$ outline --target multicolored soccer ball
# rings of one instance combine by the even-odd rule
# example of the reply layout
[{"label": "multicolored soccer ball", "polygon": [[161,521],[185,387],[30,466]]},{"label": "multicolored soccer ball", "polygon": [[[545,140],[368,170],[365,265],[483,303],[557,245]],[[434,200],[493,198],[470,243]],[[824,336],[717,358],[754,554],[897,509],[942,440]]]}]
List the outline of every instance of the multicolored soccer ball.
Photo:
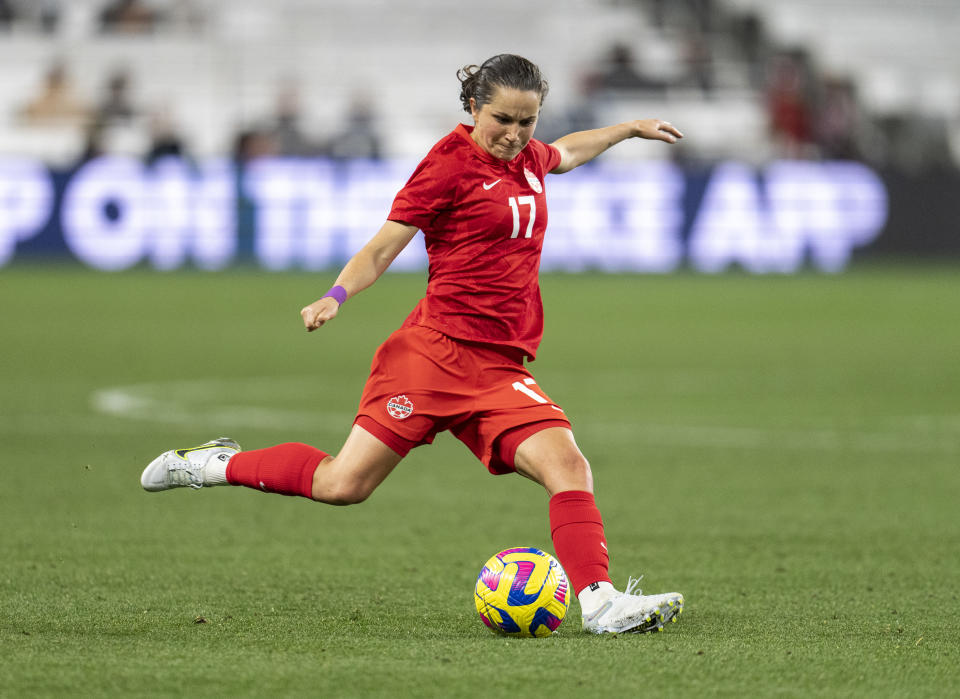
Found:
[{"label": "multicolored soccer ball", "polygon": [[559,627],[565,616],[570,602],[569,586],[565,573],[557,560],[548,553],[532,548],[512,548],[499,552],[488,560],[479,574],[475,588],[475,604],[481,619],[493,632],[516,637],[542,637],[550,635]]}]

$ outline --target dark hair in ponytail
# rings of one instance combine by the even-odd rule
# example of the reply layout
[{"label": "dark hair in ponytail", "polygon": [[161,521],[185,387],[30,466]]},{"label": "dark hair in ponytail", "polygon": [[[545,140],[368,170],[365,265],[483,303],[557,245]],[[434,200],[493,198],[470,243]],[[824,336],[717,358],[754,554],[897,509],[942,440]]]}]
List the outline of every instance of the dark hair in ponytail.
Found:
[{"label": "dark hair in ponytail", "polygon": [[458,70],[457,76],[461,83],[460,99],[465,112],[471,113],[470,98],[474,99],[478,110],[491,100],[495,87],[501,87],[536,92],[540,97],[541,105],[548,92],[550,86],[542,76],[539,68],[532,62],[520,56],[512,54],[500,54],[490,58],[479,66],[469,65]]}]

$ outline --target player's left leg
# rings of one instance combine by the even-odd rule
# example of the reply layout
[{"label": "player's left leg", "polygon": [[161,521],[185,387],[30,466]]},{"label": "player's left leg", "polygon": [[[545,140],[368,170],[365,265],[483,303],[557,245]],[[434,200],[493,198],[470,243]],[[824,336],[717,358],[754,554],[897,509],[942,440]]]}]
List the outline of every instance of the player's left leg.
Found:
[{"label": "player's left leg", "polygon": [[626,592],[619,592],[612,585],[608,572],[609,560],[602,519],[593,497],[593,480],[589,464],[577,446],[572,431],[562,427],[549,427],[527,437],[516,449],[514,464],[517,472],[543,485],[550,496],[550,512],[551,530],[555,551],[578,597],[583,615],[583,629],[596,633],[643,632],[662,630],[664,622],[675,621],[683,609],[683,596],[678,593],[651,595],[633,594],[639,581],[629,580]]}]

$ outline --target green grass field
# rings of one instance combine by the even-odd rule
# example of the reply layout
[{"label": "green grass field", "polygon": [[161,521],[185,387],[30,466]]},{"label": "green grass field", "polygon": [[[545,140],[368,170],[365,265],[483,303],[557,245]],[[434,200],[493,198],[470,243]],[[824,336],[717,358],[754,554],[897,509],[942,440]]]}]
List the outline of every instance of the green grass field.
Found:
[{"label": "green grass field", "polygon": [[340,318],[316,334],[302,331],[297,311],[327,288],[332,275],[272,275],[254,272],[103,275],[75,269],[26,266],[0,272],[3,325],[0,419],[0,695],[7,696],[655,696],[956,696],[960,690],[960,276],[953,267],[859,268],[837,277],[553,276],[543,279],[548,331],[533,372],[546,391],[565,408],[594,471],[617,583],[643,572],[646,591],[681,590],[688,603],[680,622],[658,635],[595,637],[581,634],[577,604],[557,634],[544,640],[503,639],[488,632],[473,610],[472,587],[489,555],[511,545],[551,546],[543,491],[517,476],[493,477],[449,434],[413,452],[366,504],[339,509],[237,488],[145,494],[137,482],[142,467],[160,452],[227,434],[248,448],[301,440],[335,452],[347,432],[373,351],[423,293],[421,276],[389,276],[345,307]]}]

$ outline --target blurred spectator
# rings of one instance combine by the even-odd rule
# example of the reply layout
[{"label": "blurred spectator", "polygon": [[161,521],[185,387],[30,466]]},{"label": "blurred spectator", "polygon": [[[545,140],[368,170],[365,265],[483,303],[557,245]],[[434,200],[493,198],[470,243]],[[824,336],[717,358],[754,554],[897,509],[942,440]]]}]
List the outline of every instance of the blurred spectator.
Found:
[{"label": "blurred spectator", "polygon": [[732,45],[738,48],[741,56],[746,64],[749,82],[752,87],[758,89],[763,86],[765,78],[765,68],[769,61],[770,47],[761,18],[752,11],[731,20],[730,34],[732,39]]},{"label": "blurred spectator", "polygon": [[89,122],[91,114],[89,109],[74,93],[65,65],[58,61],[48,69],[39,93],[21,109],[21,118],[25,123],[33,125],[83,126]]},{"label": "blurred spectator", "polygon": [[376,128],[374,114],[370,100],[362,95],[355,95],[351,102],[346,115],[346,122],[342,129],[332,137],[327,150],[331,157],[340,159],[355,158],[378,159],[382,156],[381,138]]},{"label": "blurred spectator", "polygon": [[696,28],[696,32],[703,35],[708,35],[716,29],[719,23],[721,12],[714,0],[686,0],[687,10],[689,17],[689,23]]},{"label": "blurred spectator", "polygon": [[256,215],[256,207],[243,183],[247,166],[252,162],[260,158],[272,157],[279,154],[278,145],[271,129],[254,127],[240,130],[236,135],[232,153],[235,166],[235,187],[237,206],[236,220],[237,232],[237,258],[248,260],[253,259],[255,245]]},{"label": "blurred spectator", "polygon": [[169,0],[165,3],[162,20],[165,25],[173,29],[188,32],[197,32],[203,29],[206,22],[206,15],[202,8],[198,6],[197,0]]},{"label": "blurred spectator", "polygon": [[639,90],[661,90],[666,86],[664,82],[650,78],[637,69],[632,49],[626,43],[618,42],[610,47],[602,69],[596,77],[597,85],[599,89],[616,91]]},{"label": "blurred spectator", "polygon": [[128,124],[137,114],[130,95],[130,86],[131,80],[129,72],[124,68],[120,68],[113,71],[108,78],[106,85],[106,91],[103,99],[98,106],[95,118],[106,126]]},{"label": "blurred spectator", "polygon": [[950,148],[950,138],[946,121],[942,119],[915,113],[887,115],[878,120],[878,125],[884,141],[881,165],[912,174],[921,174],[927,172],[943,172],[954,168]]},{"label": "blurred spectator", "polygon": [[279,154],[279,149],[275,138],[270,130],[257,128],[248,128],[240,131],[236,136],[233,148],[233,158],[237,165],[242,167],[250,162],[259,158],[275,156]]},{"label": "blurred spectator", "polygon": [[780,157],[791,158],[810,157],[813,143],[813,134],[808,66],[802,51],[787,51],[774,56],[769,67],[769,81],[767,91],[767,106],[770,132]]},{"label": "blurred spectator", "polygon": [[645,0],[647,16],[654,27],[659,30],[663,30],[669,26],[694,28],[697,32],[707,34],[713,32],[722,15],[720,9],[713,0]]},{"label": "blurred spectator", "polygon": [[151,32],[155,27],[159,18],[157,14],[151,7],[141,0],[114,0],[103,9],[100,15],[100,22],[102,31],[112,33],[142,34]]},{"label": "blurred spectator", "polygon": [[103,124],[94,120],[89,123],[86,127],[84,148],[78,159],[77,166],[107,154],[105,131]]},{"label": "blurred spectator", "polygon": [[860,125],[860,118],[854,83],[850,80],[841,78],[826,78],[823,84],[823,91],[817,115],[817,138],[822,158],[830,159],[859,159],[861,155],[858,140]]},{"label": "blurred spectator", "polygon": [[311,156],[317,154],[318,149],[304,133],[301,127],[301,107],[299,91],[293,83],[287,83],[280,90],[277,96],[276,110],[272,132],[279,154],[285,156]]},{"label": "blurred spectator", "polygon": [[38,23],[42,31],[48,34],[54,33],[57,29],[59,25],[61,14],[61,4],[62,0],[36,0],[30,4],[37,9],[38,17]]},{"label": "blurred spectator", "polygon": [[960,108],[955,113],[954,118],[947,124],[947,138],[954,168],[960,169]]},{"label": "blurred spectator", "polygon": [[10,25],[18,18],[14,8],[8,0],[0,0],[0,29],[9,29]]},{"label": "blurred spectator", "polygon": [[149,119],[150,133],[150,146],[144,158],[149,165],[162,158],[167,157],[187,158],[187,156],[183,141],[176,127],[173,119],[168,109],[160,108],[151,114]]},{"label": "blurred spectator", "polygon": [[698,88],[708,95],[712,93],[715,85],[713,58],[709,38],[702,32],[695,30],[688,33],[683,42],[682,48],[685,73],[681,80],[682,85]]},{"label": "blurred spectator", "polygon": [[663,29],[666,23],[666,12],[670,3],[666,0],[646,0],[647,8],[647,13],[654,27],[658,29]]},{"label": "blurred spectator", "polygon": [[0,28],[3,28],[4,22],[11,23],[18,20],[25,28],[38,29],[45,34],[51,34],[58,28],[61,12],[61,5],[64,0],[21,0],[17,2],[10,0],[0,0]]},{"label": "blurred spectator", "polygon": [[542,113],[537,126],[537,138],[547,142],[551,142],[569,133],[597,128],[596,107],[597,102],[596,89],[596,81],[587,76],[579,80],[576,85],[576,92],[572,100],[563,108],[558,104],[548,102],[548,106]]}]

